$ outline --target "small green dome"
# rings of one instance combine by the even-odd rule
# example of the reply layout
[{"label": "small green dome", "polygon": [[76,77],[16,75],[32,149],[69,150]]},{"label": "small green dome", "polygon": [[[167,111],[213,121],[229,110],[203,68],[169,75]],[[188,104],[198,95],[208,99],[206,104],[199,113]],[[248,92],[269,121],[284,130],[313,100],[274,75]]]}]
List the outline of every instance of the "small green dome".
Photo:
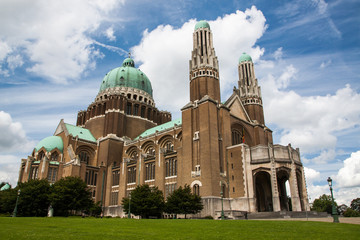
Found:
[{"label": "small green dome", "polygon": [[123,62],[122,66],[124,67],[128,66],[133,67],[135,67],[135,63],[134,63],[133,59],[129,58],[126,58]]},{"label": "small green dome", "polygon": [[204,20],[202,20],[198,22],[195,26],[195,30],[199,29],[200,28],[206,28],[210,29],[210,25]]},{"label": "small green dome", "polygon": [[252,58],[249,56],[251,55],[249,55],[244,52],[240,57],[239,59],[239,63],[246,62],[244,61],[248,61],[252,62]]},{"label": "small green dome", "polygon": [[115,68],[107,73],[103,79],[100,88],[99,93],[109,88],[122,87],[129,87],[136,88],[142,90],[146,92],[152,96],[152,88],[151,83],[147,76],[140,70],[135,68],[134,59],[128,58],[123,61],[122,67]]},{"label": "small green dome", "polygon": [[1,187],[0,191],[2,191],[10,189],[11,187],[7,182],[5,185]]},{"label": "small green dome", "polygon": [[45,148],[47,152],[49,152],[56,148],[61,152],[63,152],[63,141],[61,137],[57,136],[51,136],[43,139],[39,142],[35,148],[36,152],[37,151],[43,147]]}]

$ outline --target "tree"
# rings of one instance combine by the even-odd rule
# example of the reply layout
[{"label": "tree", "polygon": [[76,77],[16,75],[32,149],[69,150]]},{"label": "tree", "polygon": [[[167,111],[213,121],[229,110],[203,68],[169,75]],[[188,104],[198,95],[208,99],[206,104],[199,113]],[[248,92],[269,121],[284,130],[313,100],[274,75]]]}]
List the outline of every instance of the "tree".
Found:
[{"label": "tree", "polygon": [[128,215],[129,211],[129,202],[130,204],[130,212],[135,215],[138,215],[144,218],[154,217],[161,218],[162,213],[164,210],[165,204],[163,195],[162,191],[155,187],[150,187],[146,184],[137,186],[131,193],[131,200],[127,197],[122,199],[122,203],[124,210]]},{"label": "tree", "polygon": [[352,209],[360,213],[360,198],[357,198],[352,200],[350,205],[351,209]]},{"label": "tree", "polygon": [[344,217],[360,217],[360,213],[356,211],[351,208],[348,208],[343,214]]},{"label": "tree", "polygon": [[[45,179],[40,180],[36,179],[23,183],[19,183],[18,187],[21,191],[18,203],[18,216],[35,216],[37,217],[42,216],[47,216],[48,208],[50,204],[49,194],[50,192],[50,187],[49,182]],[[16,191],[17,193],[17,188]],[[16,201],[16,196],[15,199]]]},{"label": "tree", "polygon": [[[326,212],[330,214],[332,213],[332,199],[330,195],[323,194],[323,195],[319,197],[320,198],[314,200],[313,205],[311,209],[313,211],[322,212]],[[337,208],[337,204],[334,200],[335,207]]]},{"label": "tree", "polygon": [[14,209],[16,201],[17,195],[17,189],[11,189],[11,188],[6,190],[0,191],[0,213],[4,214],[11,215]]},{"label": "tree", "polygon": [[82,211],[89,211],[94,204],[91,197],[91,194],[85,182],[81,178],[77,177],[65,177],[56,182],[52,186],[52,191],[50,197],[51,203],[54,210],[54,215],[63,216],[68,216],[72,210],[77,211],[81,210]]},{"label": "tree", "polygon": [[203,209],[203,206],[201,201],[201,197],[191,193],[191,191],[190,186],[186,185],[185,184],[184,188],[180,186],[179,188],[175,190],[172,194],[168,196],[166,204],[166,211],[167,213],[178,214],[185,214],[185,218],[186,218],[186,214],[195,214],[199,212]]}]

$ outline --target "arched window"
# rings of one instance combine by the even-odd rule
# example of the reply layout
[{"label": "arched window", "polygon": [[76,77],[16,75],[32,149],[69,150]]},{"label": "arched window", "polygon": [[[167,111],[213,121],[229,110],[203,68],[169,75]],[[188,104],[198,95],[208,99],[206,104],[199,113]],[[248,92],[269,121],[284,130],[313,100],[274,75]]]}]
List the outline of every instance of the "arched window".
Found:
[{"label": "arched window", "polygon": [[83,151],[79,153],[79,156],[80,162],[85,162],[83,163],[89,164],[89,160],[90,158],[87,152]]},{"label": "arched window", "polygon": [[193,187],[193,193],[198,196],[200,196],[200,186],[197,184],[196,183]]},{"label": "arched window", "polygon": [[42,160],[45,155],[45,154],[42,150],[38,155],[38,160]]},{"label": "arched window", "polygon": [[59,156],[57,152],[53,152],[51,155],[51,161],[58,161],[58,156]]}]

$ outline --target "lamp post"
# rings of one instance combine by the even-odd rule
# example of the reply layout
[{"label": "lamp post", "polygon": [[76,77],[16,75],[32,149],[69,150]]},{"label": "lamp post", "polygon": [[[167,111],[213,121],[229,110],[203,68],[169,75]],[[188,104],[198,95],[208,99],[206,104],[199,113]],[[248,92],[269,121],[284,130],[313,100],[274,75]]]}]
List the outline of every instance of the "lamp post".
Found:
[{"label": "lamp post", "polygon": [[224,215],[223,204],[223,189],[221,181],[220,180],[220,184],[221,192],[220,190],[221,200],[221,220],[224,220],[225,219]]},{"label": "lamp post", "polygon": [[21,190],[19,189],[18,191],[16,203],[13,213],[13,217],[16,217],[17,213],[18,201],[20,196]]},{"label": "lamp post", "polygon": [[332,180],[329,176],[327,180],[328,182],[328,184],[330,188],[332,201],[332,210],[333,222],[335,223],[339,223],[338,215],[337,212],[334,201],[333,192],[332,184]]},{"label": "lamp post", "polygon": [[130,220],[131,216],[131,192],[129,192],[129,208],[128,217]]}]

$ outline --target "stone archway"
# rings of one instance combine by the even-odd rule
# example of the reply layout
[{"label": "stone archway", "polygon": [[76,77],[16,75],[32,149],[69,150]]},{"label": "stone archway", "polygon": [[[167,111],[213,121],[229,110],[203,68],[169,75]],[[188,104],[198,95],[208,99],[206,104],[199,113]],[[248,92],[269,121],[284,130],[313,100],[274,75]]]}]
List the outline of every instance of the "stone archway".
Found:
[{"label": "stone archway", "polygon": [[259,171],[261,172],[256,173],[254,177],[255,187],[255,192],[257,211],[260,212],[269,212],[273,211],[272,193],[270,173],[263,171]]},{"label": "stone archway", "polygon": [[283,211],[292,211],[291,204],[289,201],[286,186],[286,182],[289,181],[289,172],[285,170],[279,170],[277,173],[277,181],[279,194],[280,206],[280,210]]}]

